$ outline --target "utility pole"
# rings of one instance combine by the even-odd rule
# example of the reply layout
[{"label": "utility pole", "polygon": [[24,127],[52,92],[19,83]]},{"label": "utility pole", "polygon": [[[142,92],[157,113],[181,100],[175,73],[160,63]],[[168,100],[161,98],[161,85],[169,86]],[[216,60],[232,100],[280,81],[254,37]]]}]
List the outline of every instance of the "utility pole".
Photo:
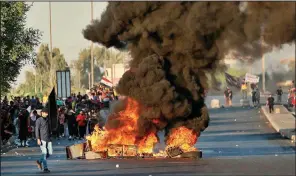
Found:
[{"label": "utility pole", "polygon": [[107,71],[106,73],[106,67],[107,53],[107,48],[105,48],[105,49],[104,53],[105,51],[104,56],[105,54],[104,61],[104,75],[107,79],[107,73],[106,75]]},{"label": "utility pole", "polygon": [[91,73],[89,71],[88,75],[89,85],[89,91],[91,88]]},{"label": "utility pole", "polygon": [[263,94],[266,90],[265,85],[265,58],[263,53],[262,56],[262,82]]},{"label": "utility pole", "polygon": [[265,60],[263,48],[264,43],[264,39],[263,35],[264,27],[262,27],[261,32],[261,40],[260,38],[261,42],[261,52],[262,60],[261,58],[262,62],[262,88],[264,94],[266,90],[265,85]]},{"label": "utility pole", "polygon": [[[93,42],[91,42],[91,87],[95,86],[94,85],[94,61],[93,46]],[[93,22],[93,1],[91,1],[91,22]]]},{"label": "utility pole", "polygon": [[49,20],[50,24],[49,23],[50,27],[50,89],[52,89],[53,83],[53,71],[52,64],[53,66],[52,51],[52,30],[51,15],[51,2],[49,2],[49,14],[50,22]]},{"label": "utility pole", "polygon": [[37,83],[36,78],[36,74],[37,74],[35,69],[35,76],[34,74],[35,79],[34,84],[35,82],[35,96],[37,92],[37,86],[36,82]]},{"label": "utility pole", "polygon": [[78,83],[79,91],[81,88],[81,72],[79,72],[79,76]]}]

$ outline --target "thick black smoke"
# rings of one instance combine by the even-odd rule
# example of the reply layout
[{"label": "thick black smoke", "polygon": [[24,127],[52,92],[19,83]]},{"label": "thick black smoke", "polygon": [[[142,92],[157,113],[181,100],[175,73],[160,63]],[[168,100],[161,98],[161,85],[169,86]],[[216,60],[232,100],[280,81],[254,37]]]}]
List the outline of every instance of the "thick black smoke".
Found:
[{"label": "thick black smoke", "polygon": [[[171,128],[184,125],[199,132],[207,128],[209,117],[202,95],[207,86],[208,79],[207,75],[222,67],[219,63],[228,52],[234,51],[241,57],[251,57],[256,58],[261,56],[262,52],[270,51],[274,47],[278,47],[285,43],[295,42],[295,2],[250,2],[246,3],[238,2],[152,2],[110,2],[100,21],[96,20],[83,31],[84,37],[89,40],[100,43],[108,47],[123,47],[127,45],[133,58],[130,64],[131,70],[125,73],[119,83],[117,89],[119,93],[133,98],[140,102],[145,108],[141,114],[140,122],[142,131],[138,136],[145,135],[148,129],[143,127],[151,128],[152,119],[159,118],[167,125],[152,125],[155,128]],[[261,47],[261,39],[264,39],[264,48]]]}]

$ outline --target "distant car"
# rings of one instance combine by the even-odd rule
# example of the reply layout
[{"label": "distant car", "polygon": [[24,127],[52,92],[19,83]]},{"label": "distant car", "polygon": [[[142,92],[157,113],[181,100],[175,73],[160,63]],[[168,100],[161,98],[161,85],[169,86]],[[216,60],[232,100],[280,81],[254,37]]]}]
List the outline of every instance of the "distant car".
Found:
[{"label": "distant car", "polygon": [[296,98],[295,100],[296,92],[296,88],[292,88],[289,92],[288,99],[288,106],[291,107],[295,107],[296,105]]}]

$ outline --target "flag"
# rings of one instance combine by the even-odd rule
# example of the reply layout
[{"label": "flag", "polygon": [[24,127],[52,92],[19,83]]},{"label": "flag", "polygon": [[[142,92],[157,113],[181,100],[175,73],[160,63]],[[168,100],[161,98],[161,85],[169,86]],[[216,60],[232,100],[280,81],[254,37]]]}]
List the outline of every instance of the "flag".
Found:
[{"label": "flag", "polygon": [[225,76],[227,85],[235,87],[240,89],[241,83],[241,81],[239,77],[232,76],[229,74],[225,72]]}]

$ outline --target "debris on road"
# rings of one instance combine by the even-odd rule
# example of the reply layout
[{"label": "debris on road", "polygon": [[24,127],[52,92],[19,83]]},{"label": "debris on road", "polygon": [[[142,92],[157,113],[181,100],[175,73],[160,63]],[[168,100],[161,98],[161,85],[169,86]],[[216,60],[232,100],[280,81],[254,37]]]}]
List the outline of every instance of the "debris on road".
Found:
[{"label": "debris on road", "polygon": [[86,146],[86,143],[82,143],[78,144],[75,144],[71,146],[67,146],[66,149],[66,153],[67,159],[80,159],[84,157],[84,151],[86,150],[84,150]]},{"label": "debris on road", "polygon": [[116,168],[119,168],[119,164],[116,164]]}]

